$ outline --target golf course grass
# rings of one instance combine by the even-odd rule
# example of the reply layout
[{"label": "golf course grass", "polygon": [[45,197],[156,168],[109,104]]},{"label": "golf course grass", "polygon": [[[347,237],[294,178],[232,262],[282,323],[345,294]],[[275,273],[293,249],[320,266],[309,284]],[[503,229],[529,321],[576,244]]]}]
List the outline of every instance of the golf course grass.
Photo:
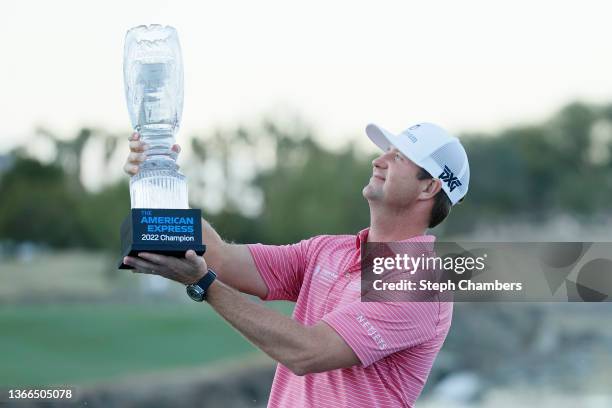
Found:
[{"label": "golf course grass", "polygon": [[[83,384],[112,378],[116,376],[195,366],[229,358],[236,359],[258,351],[205,304],[187,303],[183,304],[159,303],[145,304],[81,304],[26,306],[0,306],[0,386],[7,387],[39,386],[59,384]],[[290,306],[286,304],[274,304],[275,309],[290,314]]]}]

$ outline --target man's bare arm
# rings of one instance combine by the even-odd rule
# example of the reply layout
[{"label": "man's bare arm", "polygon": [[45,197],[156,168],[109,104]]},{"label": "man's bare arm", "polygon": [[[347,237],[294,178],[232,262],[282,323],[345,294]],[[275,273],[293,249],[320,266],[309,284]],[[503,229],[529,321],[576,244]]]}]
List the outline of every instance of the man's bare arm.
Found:
[{"label": "man's bare arm", "polygon": [[233,244],[225,242],[208,222],[202,219],[203,240],[207,247],[206,253],[203,255],[206,262],[217,274],[219,279],[226,284],[242,292],[263,298],[268,294],[268,289],[263,279],[258,271],[252,256],[247,246],[239,244]]},{"label": "man's bare arm", "polygon": [[214,282],[207,291],[207,302],[230,324],[255,345],[271,357],[285,366],[297,375],[302,375],[349,367],[360,364],[360,360],[354,352],[335,330],[322,321],[312,326],[306,326],[292,319],[262,305],[254,303],[221,282]]}]

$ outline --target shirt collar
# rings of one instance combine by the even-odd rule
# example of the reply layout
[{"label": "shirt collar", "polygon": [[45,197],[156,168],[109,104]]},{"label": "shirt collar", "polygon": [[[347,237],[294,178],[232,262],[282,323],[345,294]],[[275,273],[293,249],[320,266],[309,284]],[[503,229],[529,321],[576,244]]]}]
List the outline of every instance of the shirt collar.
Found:
[{"label": "shirt collar", "polygon": [[[406,243],[410,242],[423,243],[432,243],[436,241],[436,237],[432,235],[418,235],[413,237],[402,240],[395,242],[401,242]],[[360,252],[362,242],[364,245],[367,241],[369,231],[369,227],[362,230],[357,234],[356,239],[356,249]]]}]

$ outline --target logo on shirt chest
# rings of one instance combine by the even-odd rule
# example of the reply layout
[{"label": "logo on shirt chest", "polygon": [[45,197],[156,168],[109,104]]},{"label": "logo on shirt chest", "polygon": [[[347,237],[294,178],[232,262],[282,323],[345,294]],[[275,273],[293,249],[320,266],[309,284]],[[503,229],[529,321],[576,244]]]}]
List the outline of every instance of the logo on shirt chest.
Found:
[{"label": "logo on shirt chest", "polygon": [[339,273],[318,265],[314,267],[312,278],[313,284],[318,287],[326,293],[326,297],[325,304],[328,309],[333,309],[345,304],[351,303],[359,299],[361,294],[361,281],[354,276],[350,277],[344,273]]},{"label": "logo on shirt chest", "polygon": [[339,274],[321,267],[321,266],[317,265],[314,270],[313,276],[317,281],[322,282],[331,283],[335,282],[338,278]]}]

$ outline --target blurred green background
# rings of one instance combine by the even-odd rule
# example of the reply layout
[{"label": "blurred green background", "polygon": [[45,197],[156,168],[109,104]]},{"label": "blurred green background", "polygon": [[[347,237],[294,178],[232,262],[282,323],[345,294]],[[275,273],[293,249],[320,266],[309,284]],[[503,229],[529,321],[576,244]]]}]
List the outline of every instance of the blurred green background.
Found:
[{"label": "blurred green background", "polygon": [[[331,150],[321,146],[308,126],[301,124],[282,127],[269,120],[263,120],[258,125],[217,130],[208,134],[193,135],[182,142],[187,157],[178,161],[190,184],[190,200],[193,207],[203,208],[207,219],[229,240],[249,242],[288,243],[316,234],[356,232],[369,223],[368,207],[360,192],[370,176],[373,156],[360,151],[349,140],[343,149]],[[612,181],[612,105],[591,105],[577,102],[566,106],[549,119],[538,124],[517,125],[494,134],[474,133],[459,135],[469,155],[473,178],[470,182],[470,195],[435,232],[442,239],[470,234],[505,222],[543,224],[567,215],[586,227],[600,225],[609,218]],[[98,147],[94,152],[107,164],[112,156],[127,157],[126,136],[110,134],[101,129],[84,128],[72,139],[38,129],[27,144],[34,145],[44,142],[53,153],[50,160],[44,162],[30,156],[22,146],[2,155],[2,178],[0,186],[0,237],[6,245],[27,242],[50,249],[78,248],[101,251],[116,251],[119,245],[117,227],[130,209],[127,177],[108,183],[95,191],[89,191],[82,183],[84,167],[88,165],[82,155],[90,145]],[[97,172],[103,180],[104,167]],[[354,141],[366,135],[354,135]]]}]

